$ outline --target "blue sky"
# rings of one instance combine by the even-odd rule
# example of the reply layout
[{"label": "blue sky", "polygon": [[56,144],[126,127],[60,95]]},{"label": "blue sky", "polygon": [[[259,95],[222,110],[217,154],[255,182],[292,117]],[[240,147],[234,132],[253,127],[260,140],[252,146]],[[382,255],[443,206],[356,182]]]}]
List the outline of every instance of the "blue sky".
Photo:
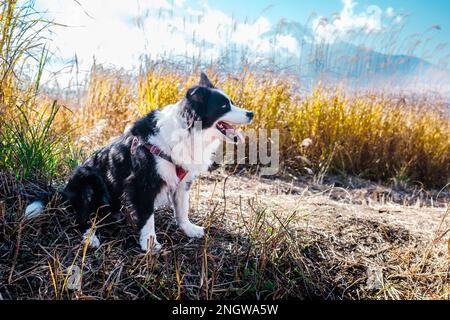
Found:
[{"label": "blue sky", "polygon": [[[403,33],[405,37],[417,33],[426,33],[425,37],[432,35],[432,44],[445,43],[450,42],[450,0],[355,0],[355,13],[361,12],[372,6],[376,6],[385,12],[391,7],[394,15],[398,15],[403,17],[404,28]],[[261,15],[268,17],[271,21],[276,22],[283,18],[304,23],[305,23],[313,12],[321,16],[330,17],[333,12],[340,12],[343,7],[343,0],[231,0],[210,0],[209,3],[218,9],[230,13],[241,19],[247,17],[254,19]],[[438,31],[434,29],[430,32],[430,27],[434,25],[439,25],[442,29]],[[196,3],[194,0],[190,3]]]},{"label": "blue sky", "polygon": [[[312,12],[325,16],[329,16],[333,12],[338,12],[342,9],[343,5],[341,0],[236,0],[210,0],[209,3],[213,6],[226,12],[232,13],[241,18],[249,17],[254,18],[258,17],[264,9],[266,9],[262,14],[274,21],[283,18],[304,22]],[[446,40],[450,40],[450,1],[446,0],[357,0],[356,11],[360,11],[371,5],[379,6],[383,10],[387,10],[390,6],[396,13],[409,15],[408,19],[408,32],[412,33],[424,31],[434,24],[440,24],[443,28],[442,33],[438,36],[442,41]]]},{"label": "blue sky", "polygon": [[[286,53],[294,57],[300,55],[300,41],[332,43],[339,41],[356,42],[382,52],[392,36],[396,36],[395,47],[388,52],[397,54],[410,53],[446,67],[449,59],[450,47],[442,44],[450,41],[450,0],[358,0],[177,0],[36,0],[37,9],[46,11],[49,18],[69,26],[53,30],[51,46],[63,62],[72,60],[76,55],[81,68],[89,69],[94,56],[98,62],[131,69],[139,63],[139,58],[143,53],[155,59],[164,56],[197,56],[201,54],[208,59],[217,58],[231,46],[246,46],[253,55],[251,59],[256,60],[273,51]],[[282,18],[304,24],[313,31],[310,36],[300,39],[290,34],[279,34],[269,40],[265,35],[276,28],[278,21]],[[409,53],[410,43],[422,43]],[[354,39],[355,31],[359,40]],[[440,28],[430,28],[437,24]]]},{"label": "blue sky", "polygon": [[[271,10],[264,14],[276,19],[283,17],[302,20],[306,17],[313,11],[323,15],[327,15],[334,11],[340,11],[342,7],[342,0],[249,0],[245,1],[239,0],[210,0],[209,3],[214,6],[225,11],[232,12],[238,14],[240,12],[242,17],[253,15],[257,16],[265,7],[272,6]],[[407,12],[422,17],[417,20],[424,20],[424,24],[436,23],[439,19],[441,23],[448,21],[448,17],[450,6],[450,2],[446,0],[434,0],[430,1],[418,0],[357,0],[358,6],[363,8],[372,5],[376,5],[383,9],[390,7],[400,12]]]}]

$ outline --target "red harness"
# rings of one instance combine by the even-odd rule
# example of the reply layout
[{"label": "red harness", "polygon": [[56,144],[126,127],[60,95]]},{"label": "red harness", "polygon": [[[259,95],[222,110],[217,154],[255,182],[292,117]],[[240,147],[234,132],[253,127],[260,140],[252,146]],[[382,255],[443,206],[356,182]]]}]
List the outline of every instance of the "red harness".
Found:
[{"label": "red harness", "polygon": [[[177,177],[179,178],[181,182],[188,173],[188,171],[187,171],[180,166],[176,165],[172,160],[170,156],[166,154],[160,149],[155,145],[151,144],[142,144],[150,153],[172,163],[175,167]],[[132,142],[131,149],[131,153],[133,156],[136,152],[136,150],[139,145],[139,139],[136,137],[134,137]]]}]

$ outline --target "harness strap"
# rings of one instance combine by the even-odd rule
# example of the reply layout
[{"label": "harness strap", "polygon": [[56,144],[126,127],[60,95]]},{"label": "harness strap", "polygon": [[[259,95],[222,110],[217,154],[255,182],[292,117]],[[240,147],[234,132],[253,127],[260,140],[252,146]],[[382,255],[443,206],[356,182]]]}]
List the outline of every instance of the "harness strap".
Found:
[{"label": "harness strap", "polygon": [[[184,168],[175,164],[172,160],[170,156],[166,154],[159,148],[155,145],[147,143],[143,144],[142,144],[150,153],[172,163],[175,167],[177,176],[180,180],[180,183],[188,173]],[[139,145],[139,139],[136,137],[134,137],[132,142],[131,149],[131,153],[133,156],[136,152],[137,148]]]}]

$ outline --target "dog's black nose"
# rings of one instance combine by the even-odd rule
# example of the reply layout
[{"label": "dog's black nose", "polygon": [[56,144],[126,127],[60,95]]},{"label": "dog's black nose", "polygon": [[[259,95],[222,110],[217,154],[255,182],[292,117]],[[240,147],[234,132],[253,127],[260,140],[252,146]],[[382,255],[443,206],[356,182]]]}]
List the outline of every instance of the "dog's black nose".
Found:
[{"label": "dog's black nose", "polygon": [[246,114],[250,121],[253,119],[254,113],[252,112],[247,112]]}]

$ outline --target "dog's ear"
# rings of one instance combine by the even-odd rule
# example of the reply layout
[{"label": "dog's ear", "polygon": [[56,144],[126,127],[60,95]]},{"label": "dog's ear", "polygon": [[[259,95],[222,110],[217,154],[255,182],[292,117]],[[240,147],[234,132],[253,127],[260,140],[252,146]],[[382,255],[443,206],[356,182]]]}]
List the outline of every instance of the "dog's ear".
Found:
[{"label": "dog's ear", "polygon": [[201,86],[196,86],[189,89],[188,90],[186,94],[186,97],[188,101],[194,102],[202,104],[202,103],[206,103],[209,97],[210,93],[209,89],[205,87]]},{"label": "dog's ear", "polygon": [[186,119],[187,123],[187,127],[190,128],[194,125],[194,121],[197,119],[201,119],[201,116],[207,112],[208,100],[211,92],[209,88],[201,86],[195,86],[187,90],[186,97],[187,103],[185,104],[184,111],[184,115]]},{"label": "dog's ear", "polygon": [[211,88],[215,88],[214,86],[209,79],[207,75],[203,72],[201,72],[200,77],[199,85],[204,87]]}]

